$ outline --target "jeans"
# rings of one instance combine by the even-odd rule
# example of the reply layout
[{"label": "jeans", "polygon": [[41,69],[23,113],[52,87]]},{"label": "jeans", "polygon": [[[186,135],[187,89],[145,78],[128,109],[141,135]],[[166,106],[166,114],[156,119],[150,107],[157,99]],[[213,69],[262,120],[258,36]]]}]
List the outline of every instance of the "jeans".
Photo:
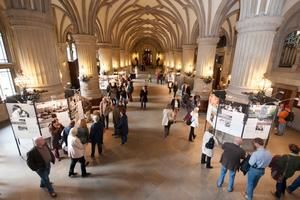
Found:
[{"label": "jeans", "polygon": [[40,183],[40,187],[45,187],[47,188],[49,193],[53,193],[54,191],[54,190],[50,182],[49,176],[51,167],[49,162],[46,167],[46,168],[39,169],[36,171],[38,175],[39,175],[41,179]]},{"label": "jeans", "polygon": [[278,130],[278,135],[283,135],[286,127],[286,124],[284,123],[279,123],[278,128],[277,132]]},{"label": "jeans", "polygon": [[91,157],[94,157],[96,145],[97,145],[98,149],[99,156],[101,153],[102,155],[102,146],[101,142],[97,143],[91,143]]},{"label": "jeans", "polygon": [[286,189],[286,180],[288,179],[284,178],[282,182],[277,182],[276,185],[276,189],[275,196],[279,198],[281,197],[281,194],[284,194]]},{"label": "jeans", "polygon": [[[235,170],[229,170],[229,181],[227,190],[230,192],[233,191],[233,188],[235,176],[236,173]],[[226,168],[222,165],[221,169],[221,173],[218,179],[217,184],[218,187],[221,187],[224,181],[224,179],[228,169]]]},{"label": "jeans", "polygon": [[300,176],[298,176],[293,182],[289,187],[288,185],[288,191],[291,192],[295,191],[300,185]]},{"label": "jeans", "polygon": [[122,132],[121,136],[121,140],[122,144],[125,144],[127,141],[127,134],[123,134]]},{"label": "jeans", "polygon": [[254,190],[256,187],[260,178],[264,175],[264,169],[259,169],[251,167],[250,168],[248,172],[247,183],[247,192],[248,200],[252,200],[253,198],[253,194]]},{"label": "jeans", "polygon": [[85,164],[86,162],[84,156],[83,156],[79,158],[71,158],[71,163],[69,171],[69,174],[73,174],[74,173],[74,169],[77,162],[79,161],[81,165],[81,171],[82,175],[85,175],[86,173],[86,168]]},{"label": "jeans", "polygon": [[141,102],[141,109],[146,109],[146,102],[142,101]]}]

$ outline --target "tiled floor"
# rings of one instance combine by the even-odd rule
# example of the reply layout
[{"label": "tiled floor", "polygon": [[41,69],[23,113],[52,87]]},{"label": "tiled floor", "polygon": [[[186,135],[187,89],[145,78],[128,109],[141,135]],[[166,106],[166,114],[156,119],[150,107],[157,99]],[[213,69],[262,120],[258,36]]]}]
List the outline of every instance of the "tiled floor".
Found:
[{"label": "tiled floor", "polygon": [[[55,164],[52,168],[50,177],[58,194],[58,199],[78,199],[144,200],[183,200],[187,199],[208,200],[237,200],[244,199],[243,195],[246,185],[246,178],[239,172],[235,180],[235,187],[233,193],[228,193],[226,189],[228,180],[226,178],[224,187],[219,190],[216,186],[216,182],[220,169],[219,159],[222,152],[220,148],[216,149],[212,161],[213,169],[208,170],[199,164],[201,143],[204,120],[204,115],[201,116],[200,122],[201,126],[197,130],[197,137],[194,143],[187,142],[189,128],[183,122],[178,122],[171,127],[171,135],[167,138],[163,139],[163,129],[161,125],[162,109],[170,99],[166,86],[161,86],[149,84],[150,102],[146,111],[139,110],[139,102],[130,103],[128,113],[130,128],[128,144],[121,146],[119,140],[112,137],[112,128],[105,132],[105,141],[104,155],[93,160],[88,155],[87,159],[91,162],[87,170],[93,174],[89,178],[71,178],[67,177],[70,160],[66,158]],[[0,128],[0,199],[22,200],[35,199],[51,199],[45,191],[39,188],[39,177],[27,167],[25,162],[18,154],[10,127]],[[300,133],[289,129],[284,138],[272,135],[268,147],[274,155],[288,152],[287,144],[294,142],[299,144]],[[255,199],[265,200],[274,199],[270,193],[274,188],[275,183],[270,177],[270,170],[267,169],[255,192]],[[286,194],[285,199],[293,200],[300,199],[300,189],[292,195]],[[136,86],[135,90],[136,100],[140,88]],[[178,118],[181,119],[184,114],[183,111]],[[80,172],[79,164],[75,169]]]}]

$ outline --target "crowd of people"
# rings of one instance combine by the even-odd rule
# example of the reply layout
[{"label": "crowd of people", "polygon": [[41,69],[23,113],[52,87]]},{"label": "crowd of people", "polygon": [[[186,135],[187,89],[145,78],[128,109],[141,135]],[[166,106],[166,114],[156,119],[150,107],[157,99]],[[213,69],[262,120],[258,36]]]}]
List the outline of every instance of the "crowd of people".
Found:
[{"label": "crowd of people", "polygon": [[[126,112],[128,101],[132,101],[133,84],[130,79],[121,79],[119,83],[109,84],[107,91],[107,96],[103,97],[99,105],[99,111],[92,113],[92,123],[89,130],[86,119],[80,119],[77,124],[73,121],[66,127],[59,123],[58,119],[55,117],[49,126],[49,130],[52,136],[52,146],[54,155],[43,138],[39,137],[34,140],[35,144],[34,148],[28,152],[27,165],[41,177],[40,187],[47,189],[51,197],[57,197],[49,178],[51,162],[54,164],[56,159],[61,160],[59,150],[64,146],[63,150],[70,158],[70,165],[68,173],[69,178],[79,175],[73,170],[79,161],[81,168],[81,176],[86,177],[90,175],[86,168],[89,164],[86,153],[87,144],[91,143],[91,151],[90,158],[95,159],[96,145],[99,156],[103,153],[103,136],[105,129],[109,128],[109,119],[110,113],[112,113],[113,131],[113,136],[121,139],[121,145],[126,144],[128,133],[128,119]],[[244,141],[240,138],[235,138],[233,142],[226,142],[221,145],[223,152],[220,159],[221,167],[220,175],[216,181],[217,187],[221,188],[228,170],[229,172],[229,182],[227,188],[228,193],[234,191],[234,179],[241,166],[241,161],[247,158],[248,165],[245,198],[248,200],[252,200],[254,191],[259,181],[264,174],[267,167],[271,167],[272,173],[276,170],[281,172],[281,176],[277,177],[274,195],[278,199],[286,192],[291,193],[297,189],[300,185],[300,176],[288,187],[286,183],[287,179],[293,176],[296,171],[300,170],[300,166],[299,147],[295,144],[290,144],[289,149],[291,153],[280,156],[273,156],[269,151],[264,148],[264,141],[260,138],[255,138],[253,141],[254,152],[246,152],[241,146]],[[190,85],[184,84],[181,87],[181,100],[178,95],[179,87],[177,82],[167,83],[170,95],[173,91],[172,99],[163,110],[162,119],[162,124],[165,138],[169,136],[171,125],[178,122],[177,117],[178,113],[181,108],[185,108],[186,114],[183,120],[190,128],[188,139],[192,143],[196,137],[195,130],[199,125],[199,119],[200,96],[196,95],[192,97]],[[202,142],[200,163],[205,164],[207,169],[213,168],[211,162],[214,152],[215,145],[219,143],[214,133],[214,129],[211,127],[203,133]],[[146,104],[148,101],[148,90],[146,85],[140,91],[139,98],[141,105],[141,109],[146,109]],[[281,121],[280,118],[284,118],[283,113],[287,108],[282,108],[278,113],[279,118],[278,123],[278,132],[282,133]]]}]

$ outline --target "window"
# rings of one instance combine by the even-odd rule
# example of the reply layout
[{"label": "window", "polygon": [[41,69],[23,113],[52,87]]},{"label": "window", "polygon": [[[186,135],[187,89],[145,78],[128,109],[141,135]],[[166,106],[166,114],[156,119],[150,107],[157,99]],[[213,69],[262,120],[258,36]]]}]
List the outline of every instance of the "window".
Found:
[{"label": "window", "polygon": [[5,69],[0,69],[0,91],[1,99],[6,99],[6,97],[11,96],[16,94],[15,89],[14,87],[12,78],[10,69],[8,68],[3,68]]},{"label": "window", "polygon": [[70,33],[68,33],[67,36],[67,53],[68,61],[71,62],[72,62],[77,59],[77,52],[75,43]]},{"label": "window", "polygon": [[294,31],[287,36],[284,42],[284,44],[281,55],[279,67],[290,68],[291,68],[295,61],[297,54],[297,48],[299,48],[300,46],[300,31]]},{"label": "window", "polygon": [[2,33],[0,33],[0,63],[8,63],[7,55],[6,52],[3,40]]}]

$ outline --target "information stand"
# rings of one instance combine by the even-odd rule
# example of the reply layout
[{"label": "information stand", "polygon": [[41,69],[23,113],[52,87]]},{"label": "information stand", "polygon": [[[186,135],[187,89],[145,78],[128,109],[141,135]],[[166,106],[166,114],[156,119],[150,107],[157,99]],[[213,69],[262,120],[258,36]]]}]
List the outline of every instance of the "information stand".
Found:
[{"label": "information stand", "polygon": [[208,122],[214,129],[214,134],[219,136],[218,138],[222,144],[227,139],[223,139],[227,136],[232,136],[229,138],[240,137],[246,140],[253,139],[257,137],[268,140],[272,125],[273,125],[274,118],[277,112],[277,105],[266,105],[268,104],[259,105],[249,102],[249,104],[244,104],[237,102],[229,101],[225,100],[221,100],[213,94],[210,94],[205,125],[205,129]]},{"label": "information stand", "polygon": [[36,112],[35,107],[33,103],[6,103],[7,112],[8,112],[12,129],[17,146],[20,156],[25,155],[33,146],[33,138],[37,137],[41,135],[41,131],[40,131]]}]

